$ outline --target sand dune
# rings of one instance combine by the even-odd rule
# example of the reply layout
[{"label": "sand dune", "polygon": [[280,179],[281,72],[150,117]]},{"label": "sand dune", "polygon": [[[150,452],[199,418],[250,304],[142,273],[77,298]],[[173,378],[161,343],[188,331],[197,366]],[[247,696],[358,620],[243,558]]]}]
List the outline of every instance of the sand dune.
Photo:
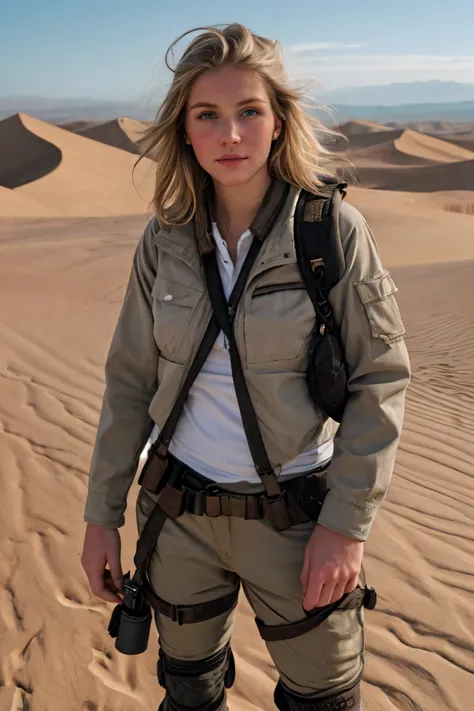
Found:
[{"label": "sand dune", "polygon": [[395,165],[418,165],[436,163],[448,163],[459,161],[474,160],[474,153],[460,146],[454,145],[447,141],[407,129],[363,134],[349,138],[349,157],[357,166],[374,164]]},{"label": "sand dune", "polygon": [[446,135],[452,135],[471,132],[474,128],[473,122],[460,122],[438,121],[398,122],[387,122],[387,126],[396,129],[405,128],[409,128],[419,132],[443,138]]},{"label": "sand dune", "polygon": [[59,127],[69,131],[79,133],[85,130],[103,123],[103,121],[97,120],[78,120],[59,124],[58,123]]},{"label": "sand dune", "polygon": [[338,131],[346,136],[357,136],[388,131],[392,130],[387,126],[370,121],[358,120],[352,120],[342,124],[337,127]]},{"label": "sand dune", "polygon": [[443,136],[443,139],[471,151],[474,151],[474,131],[470,133],[454,134],[448,134]]},{"label": "sand dune", "polygon": [[0,217],[30,216],[35,217],[52,216],[60,214],[51,207],[40,203],[31,198],[28,198],[19,193],[19,191],[0,186]]},{"label": "sand dune", "polygon": [[0,168],[0,185],[14,189],[24,197],[32,199],[64,215],[80,215],[89,216],[146,212],[152,193],[152,163],[144,159],[135,171],[135,189],[132,180],[132,172],[136,157],[124,151],[75,134],[23,114],[19,114],[0,122],[0,150],[3,158]]},{"label": "sand dune", "polygon": [[474,203],[474,192],[423,193],[399,192],[392,190],[375,190],[358,187],[349,187],[347,199],[365,215],[373,228],[378,240],[381,244],[383,255],[391,265],[404,266],[415,264],[441,263],[467,259],[474,260],[474,221],[472,215],[454,213],[447,210],[448,206],[455,204],[462,204],[463,199]]},{"label": "sand dune", "polygon": [[447,163],[436,165],[417,166],[409,167],[400,167],[395,170],[384,166],[358,166],[358,176],[362,185],[378,189],[415,192],[430,192],[454,190],[459,191],[474,191],[474,160],[464,161],[465,162]]},{"label": "sand dune", "polygon": [[121,117],[112,121],[82,129],[78,132],[82,135],[100,142],[134,153],[139,154],[140,152],[136,142],[141,136],[145,128],[144,124],[138,121],[125,117]]}]

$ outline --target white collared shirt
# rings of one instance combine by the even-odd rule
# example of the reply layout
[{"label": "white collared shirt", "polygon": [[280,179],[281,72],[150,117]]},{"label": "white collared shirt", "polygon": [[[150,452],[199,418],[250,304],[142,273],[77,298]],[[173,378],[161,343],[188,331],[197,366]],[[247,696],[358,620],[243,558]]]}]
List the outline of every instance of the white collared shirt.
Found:
[{"label": "white collared shirt", "polygon": [[[260,482],[254,467],[243,426],[233,381],[229,353],[224,335],[221,331],[207,359],[192,386],[169,447],[171,453],[180,460],[203,475],[219,483],[232,483],[239,481]],[[228,299],[247,255],[253,238],[249,230],[242,234],[237,244],[237,259],[234,265],[216,224],[213,222],[213,232],[217,248],[216,256],[225,295]],[[333,441],[329,440],[311,451],[305,452],[282,466],[280,478],[301,473],[331,460],[333,452]],[[155,439],[158,431],[155,427],[151,440]]]}]

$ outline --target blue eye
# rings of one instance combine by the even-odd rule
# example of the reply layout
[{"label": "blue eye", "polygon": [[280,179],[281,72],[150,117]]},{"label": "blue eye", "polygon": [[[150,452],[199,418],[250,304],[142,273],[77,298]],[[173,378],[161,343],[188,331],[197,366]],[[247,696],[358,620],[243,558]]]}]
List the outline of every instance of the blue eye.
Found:
[{"label": "blue eye", "polygon": [[258,110],[252,109],[247,109],[242,113],[246,114],[248,112],[253,112],[254,115],[259,113],[256,111]]},{"label": "blue eye", "polygon": [[213,116],[214,114],[213,112],[209,111],[210,112],[205,112],[201,114],[200,114],[198,118],[201,119],[207,120],[205,117]]}]

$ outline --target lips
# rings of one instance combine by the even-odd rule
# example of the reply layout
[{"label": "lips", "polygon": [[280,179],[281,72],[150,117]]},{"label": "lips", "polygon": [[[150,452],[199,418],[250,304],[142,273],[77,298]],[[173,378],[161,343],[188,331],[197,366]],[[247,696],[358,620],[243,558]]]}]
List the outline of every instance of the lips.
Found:
[{"label": "lips", "polygon": [[223,163],[238,163],[243,161],[246,160],[246,157],[234,155],[224,155],[217,159],[218,162]]}]

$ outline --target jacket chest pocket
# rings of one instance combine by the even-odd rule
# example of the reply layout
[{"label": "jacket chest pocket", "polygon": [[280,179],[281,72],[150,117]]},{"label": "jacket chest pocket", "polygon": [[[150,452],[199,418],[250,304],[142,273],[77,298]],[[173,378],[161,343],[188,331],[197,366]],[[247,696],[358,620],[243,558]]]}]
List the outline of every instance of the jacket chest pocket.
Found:
[{"label": "jacket chest pocket", "polygon": [[292,273],[292,279],[288,280],[284,274],[279,274],[276,269],[276,273],[260,281],[252,291],[246,305],[244,326],[247,358],[249,365],[274,361],[292,361],[291,368],[301,371],[305,366],[307,349],[310,333],[314,324],[315,316],[313,305],[307,293],[306,287],[299,274]]},{"label": "jacket chest pocket", "polygon": [[[181,361],[186,362],[187,350],[191,351],[192,345],[188,330],[192,319],[196,314],[198,304],[203,294],[191,287],[169,280],[158,275],[152,288],[154,329],[154,336],[158,347],[164,356],[175,356]],[[189,349],[185,346],[189,340]]]}]

